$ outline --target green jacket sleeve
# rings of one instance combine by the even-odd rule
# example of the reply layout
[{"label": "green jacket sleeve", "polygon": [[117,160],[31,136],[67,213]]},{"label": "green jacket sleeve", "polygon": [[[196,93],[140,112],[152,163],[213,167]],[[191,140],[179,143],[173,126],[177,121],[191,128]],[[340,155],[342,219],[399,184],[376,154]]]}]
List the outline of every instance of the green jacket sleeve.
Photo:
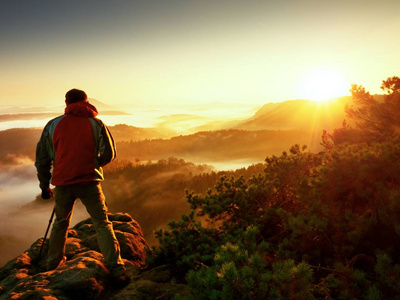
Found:
[{"label": "green jacket sleeve", "polygon": [[45,128],[37,145],[36,150],[36,157],[35,164],[37,171],[37,176],[39,180],[39,185],[41,189],[45,189],[49,187],[51,178],[52,159],[48,151],[48,132]]},{"label": "green jacket sleeve", "polygon": [[99,146],[99,158],[100,166],[104,166],[112,161],[116,158],[116,146],[113,138],[110,131],[109,130],[105,124],[101,122],[101,128]]}]

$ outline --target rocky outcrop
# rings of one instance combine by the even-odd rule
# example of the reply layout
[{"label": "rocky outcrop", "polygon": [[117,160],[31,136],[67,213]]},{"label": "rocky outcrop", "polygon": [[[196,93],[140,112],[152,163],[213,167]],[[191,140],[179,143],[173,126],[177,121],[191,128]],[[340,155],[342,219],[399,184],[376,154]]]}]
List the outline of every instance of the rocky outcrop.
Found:
[{"label": "rocky outcrop", "polygon": [[66,248],[67,262],[54,270],[50,271],[44,271],[45,258],[47,251],[47,242],[44,246],[41,259],[37,261],[39,252],[43,239],[37,240],[28,250],[9,262],[0,269],[0,299],[44,299],[48,300],[57,299],[161,299],[168,299],[177,294],[186,294],[188,288],[184,285],[175,283],[172,271],[169,267],[163,266],[150,270],[145,269],[145,258],[148,245],[144,239],[142,231],[138,223],[127,214],[118,213],[108,215],[113,224],[114,230],[121,247],[121,255],[127,267],[127,273],[131,276],[132,282],[122,289],[113,286],[109,272],[105,266],[103,257],[98,246],[96,236],[91,219],[84,220],[69,230]]}]

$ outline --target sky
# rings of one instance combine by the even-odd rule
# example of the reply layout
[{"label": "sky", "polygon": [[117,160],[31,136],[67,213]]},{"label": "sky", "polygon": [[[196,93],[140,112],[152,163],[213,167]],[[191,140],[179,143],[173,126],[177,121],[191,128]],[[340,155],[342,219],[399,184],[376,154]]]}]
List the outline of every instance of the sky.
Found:
[{"label": "sky", "polygon": [[348,94],[351,84],[360,84],[372,93],[379,93],[382,80],[392,76],[400,76],[400,35],[399,0],[338,0],[334,1],[320,0],[208,0],[54,1],[2,0],[0,4],[0,105],[55,105],[63,102],[66,91],[72,88],[84,89],[90,97],[111,105],[156,107],[162,105],[206,104],[215,102],[232,103],[264,103],[303,98],[338,96]]}]

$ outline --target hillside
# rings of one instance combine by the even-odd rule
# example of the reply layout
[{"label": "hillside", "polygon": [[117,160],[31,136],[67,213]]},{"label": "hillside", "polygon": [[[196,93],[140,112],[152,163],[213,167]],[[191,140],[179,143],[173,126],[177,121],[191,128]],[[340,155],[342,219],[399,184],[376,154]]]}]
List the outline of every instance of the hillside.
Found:
[{"label": "hillside", "polygon": [[118,143],[118,154],[121,159],[136,159],[140,161],[146,161],[165,158],[172,156],[199,163],[207,163],[239,160],[253,162],[262,162],[266,155],[278,154],[292,145],[296,143],[309,145],[310,149],[315,150],[319,150],[320,139],[322,132],[315,132],[315,135],[299,130],[258,130],[250,131],[244,130],[233,129],[229,130],[224,130],[200,132],[190,135],[174,137],[170,139],[163,139],[139,141],[123,142]]},{"label": "hillside", "polygon": [[[137,164],[118,161],[105,167],[106,180],[102,184],[104,191],[107,196],[107,203],[110,211],[123,211],[128,213],[141,224],[144,236],[150,245],[155,245],[154,231],[166,227],[169,220],[178,219],[181,215],[189,212],[190,207],[185,198],[185,189],[199,193],[205,193],[222,176],[241,176],[247,178],[263,172],[265,166],[261,163],[232,171],[215,171],[209,165],[198,165],[173,157],[153,163],[144,164]],[[42,202],[41,198],[31,203],[32,207]]]},{"label": "hillside", "polygon": [[33,160],[34,158],[36,146],[41,134],[42,129],[28,128],[30,129],[22,128],[15,128],[7,130],[0,131],[0,166],[3,165],[16,164],[19,160],[27,158]]},{"label": "hillside", "polygon": [[[34,160],[36,145],[40,138],[42,128],[15,128],[11,129],[0,131],[0,144],[2,145],[0,148],[0,164],[14,164],[18,162],[18,160],[26,158]],[[115,142],[124,141],[139,140],[161,138],[165,137],[166,133],[158,129],[146,128],[141,128],[124,125],[118,125],[114,126],[110,126],[109,128],[113,135]]]},{"label": "hillside", "polygon": [[135,141],[153,139],[161,139],[170,136],[169,130],[165,130],[158,128],[144,128],[131,126],[124,124],[119,124],[114,126],[109,126],[109,128],[112,133],[113,137],[116,142],[127,141]]},{"label": "hillside", "polygon": [[264,105],[256,112],[254,116],[237,124],[235,128],[250,130],[278,130],[300,130],[322,132],[322,130],[331,130],[334,128],[340,127],[345,116],[345,105],[351,103],[351,96],[328,100],[324,102],[319,102],[307,100],[295,100],[276,103],[269,103]]}]

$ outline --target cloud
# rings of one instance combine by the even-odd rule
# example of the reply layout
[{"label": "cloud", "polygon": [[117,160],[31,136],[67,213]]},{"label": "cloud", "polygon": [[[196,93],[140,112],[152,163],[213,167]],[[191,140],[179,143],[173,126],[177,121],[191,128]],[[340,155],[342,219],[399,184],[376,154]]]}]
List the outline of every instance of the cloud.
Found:
[{"label": "cloud", "polygon": [[[0,267],[10,260],[23,252],[27,249],[38,239],[43,237],[48,226],[54,204],[54,200],[50,200],[42,203],[33,203],[26,206],[3,209],[0,213],[0,253],[3,253],[0,257]],[[77,201],[71,222],[71,226],[75,225],[78,222],[89,217],[83,205],[80,201]],[[50,237],[50,230],[47,237]]]},{"label": "cloud", "polygon": [[36,169],[34,163],[31,159],[26,157],[20,156],[9,155],[9,161],[14,164],[0,164],[0,187],[6,184],[11,184],[16,185],[22,183],[27,180],[32,180],[33,177],[36,181]]}]

